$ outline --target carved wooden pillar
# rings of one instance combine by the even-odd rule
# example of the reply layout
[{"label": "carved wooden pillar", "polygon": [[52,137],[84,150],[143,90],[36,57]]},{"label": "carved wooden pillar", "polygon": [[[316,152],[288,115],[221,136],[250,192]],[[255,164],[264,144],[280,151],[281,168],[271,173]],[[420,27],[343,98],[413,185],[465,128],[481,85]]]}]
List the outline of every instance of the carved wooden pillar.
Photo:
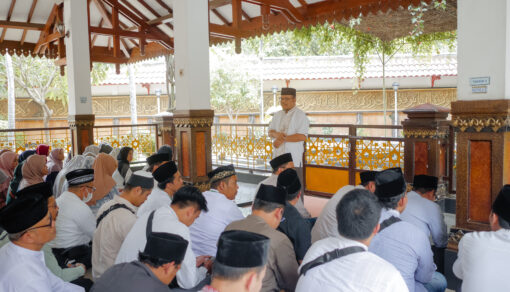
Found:
[{"label": "carved wooden pillar", "polygon": [[175,126],[175,136],[177,141],[176,154],[176,159],[178,162],[178,167],[184,181],[192,184],[203,191],[209,188],[207,173],[212,170],[211,128],[213,123],[214,110],[178,110],[174,112],[173,122]]},{"label": "carved wooden pillar", "polygon": [[93,130],[95,119],[95,115],[70,115],[68,120],[69,126],[71,130],[73,154],[75,155],[82,154],[85,148],[89,145],[94,144],[94,135]]},{"label": "carved wooden pillar", "polygon": [[173,113],[164,112],[156,117],[156,121],[159,129],[161,133],[162,141],[162,145],[169,145],[172,147],[173,159],[176,160],[176,151],[175,126],[173,121],[174,119]]},{"label": "carved wooden pillar", "polygon": [[449,109],[431,104],[424,104],[402,111],[409,117],[402,123],[404,130],[405,143],[404,154],[404,166],[405,178],[407,182],[411,183],[415,175],[425,174],[440,178],[440,184],[444,185],[447,174],[447,169],[448,138],[449,126],[446,120],[449,113]]},{"label": "carved wooden pillar", "polygon": [[489,224],[488,220],[492,203],[503,185],[510,183],[510,121],[509,117],[510,111],[510,100],[478,100],[476,101],[460,101],[452,102],[452,113],[453,125],[457,132],[457,189],[456,212],[456,224],[459,228],[471,230],[489,230]]}]

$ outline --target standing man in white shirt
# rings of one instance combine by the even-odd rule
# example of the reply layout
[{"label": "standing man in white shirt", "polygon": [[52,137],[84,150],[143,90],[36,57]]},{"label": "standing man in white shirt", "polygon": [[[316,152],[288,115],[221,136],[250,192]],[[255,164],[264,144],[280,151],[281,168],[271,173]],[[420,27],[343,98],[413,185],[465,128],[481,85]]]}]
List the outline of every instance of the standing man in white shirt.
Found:
[{"label": "standing man in white shirt", "polygon": [[367,251],[372,239],[379,230],[379,220],[381,212],[381,208],[373,194],[366,190],[356,189],[348,192],[340,201],[335,211],[339,219],[337,227],[339,235],[335,237],[330,237],[317,241],[308,251],[300,268],[300,277],[297,285],[296,292],[320,291],[325,292],[343,291],[408,292],[407,287],[400,273],[393,265],[376,255]]},{"label": "standing man in white shirt", "polygon": [[125,238],[134,224],[137,218],[136,213],[138,207],[146,200],[152,189],[154,183],[152,175],[148,172],[141,170],[132,174],[126,184],[122,193],[103,205],[99,210],[96,222],[97,229],[94,234],[92,249],[92,274],[95,281],[109,268],[114,265],[117,254]]},{"label": "standing man in white shirt", "polygon": [[[274,146],[273,158],[286,153],[291,153],[294,166],[300,178],[301,184],[304,185],[303,168],[304,167],[302,159],[304,151],[304,143],[307,137],[309,129],[309,120],[304,112],[296,107],[296,89],[292,88],[282,88],[281,93],[281,104],[282,110],[276,113],[269,125],[269,135],[273,140],[273,148]],[[309,218],[310,214],[303,208],[297,208],[305,218]],[[300,200],[303,202],[303,198]]]},{"label": "standing man in white shirt", "polygon": [[431,239],[433,244],[432,249],[434,253],[434,258],[439,272],[444,272],[444,252],[448,242],[447,226],[445,222],[444,216],[439,205],[435,202],[436,198],[436,193],[438,185],[438,178],[433,176],[423,175],[415,175],[413,181],[413,191],[408,193],[408,202],[405,210],[401,215],[401,219],[414,225],[426,234]]},{"label": "standing man in white shirt", "polygon": [[157,186],[155,186],[145,202],[140,206],[137,212],[138,217],[143,216],[163,206],[169,206],[172,201],[172,196],[183,186],[183,181],[180,173],[174,161],[169,161],[159,166],[152,173],[154,178],[157,182]]},{"label": "standing man in white shirt", "polygon": [[66,179],[69,186],[68,190],[62,193],[56,200],[59,210],[59,214],[56,220],[56,224],[57,234],[55,238],[50,244],[58,261],[61,266],[72,260],[82,263],[87,267],[87,269],[91,267],[91,243],[96,226],[95,221],[95,217],[91,209],[87,204],[91,200],[95,190],[94,183],[94,169],[77,169],[66,174]]},{"label": "standing man in white shirt", "polygon": [[335,237],[339,236],[338,231],[338,224],[336,210],[338,204],[345,194],[354,189],[366,189],[372,193],[375,192],[375,182],[374,182],[377,171],[366,171],[360,173],[361,184],[357,186],[347,185],[339,189],[328,201],[318,217],[316,222],[313,226],[311,236],[312,244],[319,240],[329,237]]},{"label": "standing man in white shirt", "polygon": [[505,185],[500,191],[492,206],[492,211],[490,215],[489,220],[491,231],[477,232],[467,233],[459,242],[457,259],[453,266],[453,271],[456,276],[463,280],[462,285],[462,292],[474,292],[483,291],[500,292],[509,290],[508,272],[508,268],[510,261],[510,185]]},{"label": "standing man in white shirt", "polygon": [[199,256],[203,255],[212,256],[216,255],[218,239],[225,227],[234,221],[244,219],[244,217],[234,201],[238,191],[237,176],[233,165],[221,166],[208,173],[211,185],[211,189],[203,193],[206,200],[209,211],[203,214],[190,226],[190,230],[192,246],[195,255]]},{"label": "standing man in white shirt", "polygon": [[[139,217],[126,237],[117,256],[116,264],[134,261],[138,258],[139,252],[143,250],[146,244],[148,235],[152,232],[162,232],[175,234],[180,236],[191,243],[190,237],[189,228],[200,215],[202,211],[208,212],[207,203],[203,195],[197,188],[190,186],[184,186],[174,194],[171,205],[163,205],[158,209]],[[208,269],[201,266],[209,267],[212,263],[207,256],[196,257],[189,243],[183,262],[182,260],[181,268],[177,274],[177,283],[180,288],[187,289],[191,289],[197,286],[205,277]]]},{"label": "standing man in white shirt", "polygon": [[0,226],[7,231],[10,242],[0,249],[0,291],[5,292],[31,291],[46,292],[84,292],[83,288],[64,281],[56,276],[46,267],[44,259],[43,246],[54,238],[56,233],[55,223],[48,209],[47,195],[35,193],[13,199],[9,204],[0,210]]}]

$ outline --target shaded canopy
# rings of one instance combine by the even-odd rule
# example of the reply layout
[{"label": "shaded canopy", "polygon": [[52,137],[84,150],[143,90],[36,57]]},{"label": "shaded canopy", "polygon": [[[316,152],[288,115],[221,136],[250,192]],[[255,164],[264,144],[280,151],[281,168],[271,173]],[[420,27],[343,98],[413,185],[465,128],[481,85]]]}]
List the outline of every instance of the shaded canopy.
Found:
[{"label": "shaded canopy", "polygon": [[[390,40],[408,35],[413,28],[412,17],[408,10],[409,5],[418,6],[422,0],[249,0],[210,0],[210,43],[215,44],[234,40],[239,50],[241,39],[322,23],[335,21],[347,26],[349,19],[362,15],[362,23],[355,28],[384,40]],[[173,52],[173,0],[89,0],[89,6],[91,57],[92,61],[119,64],[135,62]],[[5,0],[7,5],[0,5],[0,54],[7,53],[21,55],[44,56],[56,59],[56,64],[62,66],[66,65],[65,52],[65,28],[63,24],[63,3],[57,4],[55,0]],[[448,0],[446,9],[427,10],[424,14],[424,33],[456,30],[456,0]],[[426,0],[428,4],[433,0]]]}]

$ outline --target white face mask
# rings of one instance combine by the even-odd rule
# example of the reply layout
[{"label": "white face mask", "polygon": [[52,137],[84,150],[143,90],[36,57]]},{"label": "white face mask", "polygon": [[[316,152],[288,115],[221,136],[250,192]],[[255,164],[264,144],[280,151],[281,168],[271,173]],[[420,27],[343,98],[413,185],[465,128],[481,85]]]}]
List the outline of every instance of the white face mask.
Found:
[{"label": "white face mask", "polygon": [[93,192],[88,192],[87,190],[87,196],[83,198],[82,197],[82,201],[85,203],[88,203],[92,198],[93,196]]}]

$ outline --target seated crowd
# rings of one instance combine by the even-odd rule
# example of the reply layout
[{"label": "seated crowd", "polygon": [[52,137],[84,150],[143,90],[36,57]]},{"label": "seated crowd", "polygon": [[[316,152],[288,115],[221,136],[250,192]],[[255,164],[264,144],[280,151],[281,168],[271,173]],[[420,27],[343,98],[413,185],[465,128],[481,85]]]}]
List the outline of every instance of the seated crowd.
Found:
[{"label": "seated crowd", "polygon": [[[202,193],[198,188],[184,184],[169,146],[164,146],[148,158],[145,169],[132,172],[130,164],[134,150],[126,146],[116,150],[107,144],[88,146],[83,154],[65,160],[64,150],[41,145],[18,155],[10,150],[1,150],[0,158],[0,291],[10,292],[19,291],[202,291],[206,292],[309,291],[368,291],[372,292],[427,291],[445,291],[447,284],[442,272],[444,265],[441,256],[447,244],[447,229],[441,209],[435,201],[439,178],[417,174],[409,192],[401,168],[360,172],[360,186],[344,186],[331,197],[317,218],[310,218],[303,204],[303,188],[290,154],[283,154],[270,161],[274,173],[258,186],[250,215],[245,217],[235,203],[238,187],[236,170],[232,165],[219,167],[208,173],[210,189]],[[504,268],[510,260],[510,185],[505,185],[494,201],[490,217],[491,231],[469,233],[460,240],[458,257],[453,266],[453,273],[463,281],[461,291],[508,291]]]}]

